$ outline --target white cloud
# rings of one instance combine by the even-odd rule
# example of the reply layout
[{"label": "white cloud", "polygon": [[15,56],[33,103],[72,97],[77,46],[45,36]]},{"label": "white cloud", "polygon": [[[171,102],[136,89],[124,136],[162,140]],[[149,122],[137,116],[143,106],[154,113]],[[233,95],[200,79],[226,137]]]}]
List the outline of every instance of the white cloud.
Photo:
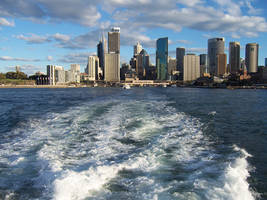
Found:
[{"label": "white cloud", "polygon": [[68,35],[57,33],[53,35],[53,37],[55,40],[62,41],[69,41],[70,40],[70,36]]},{"label": "white cloud", "polygon": [[51,56],[47,56],[47,60],[50,61],[54,60],[53,59],[53,57]]},{"label": "white cloud", "polygon": [[4,18],[1,18],[0,16],[0,26],[8,26],[12,27],[16,25],[15,24],[13,21],[9,21]]},{"label": "white cloud", "polygon": [[38,62],[41,60],[39,59],[34,59],[20,58],[16,58],[8,56],[1,56],[0,59],[2,61],[14,61],[29,62]]},{"label": "white cloud", "polygon": [[73,53],[62,56],[58,61],[58,62],[65,63],[72,63],[81,64],[85,65],[86,64],[88,60],[88,56],[95,55],[96,53],[81,52],[82,53]]},{"label": "white cloud", "polygon": [[19,39],[23,40],[30,44],[39,44],[47,42],[51,42],[51,41],[48,36],[40,36],[35,34],[31,34],[28,36],[26,36],[22,34],[21,35],[15,36],[18,40]]}]

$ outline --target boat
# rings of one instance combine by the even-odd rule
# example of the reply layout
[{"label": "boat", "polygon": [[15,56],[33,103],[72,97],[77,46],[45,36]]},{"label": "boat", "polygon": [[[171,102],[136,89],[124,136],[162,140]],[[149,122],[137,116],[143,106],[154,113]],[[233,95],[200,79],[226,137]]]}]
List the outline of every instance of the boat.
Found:
[{"label": "boat", "polygon": [[131,89],[130,85],[126,84],[123,86],[123,89]]}]

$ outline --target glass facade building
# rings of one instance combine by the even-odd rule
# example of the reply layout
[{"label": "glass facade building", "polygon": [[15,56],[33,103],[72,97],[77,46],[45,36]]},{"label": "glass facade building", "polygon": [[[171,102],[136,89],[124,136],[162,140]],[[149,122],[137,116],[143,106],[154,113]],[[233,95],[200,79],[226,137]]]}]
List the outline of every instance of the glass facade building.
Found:
[{"label": "glass facade building", "polygon": [[164,37],[166,38],[161,38],[157,40],[156,47],[156,58],[157,76],[157,80],[167,80],[168,68],[168,37]]}]

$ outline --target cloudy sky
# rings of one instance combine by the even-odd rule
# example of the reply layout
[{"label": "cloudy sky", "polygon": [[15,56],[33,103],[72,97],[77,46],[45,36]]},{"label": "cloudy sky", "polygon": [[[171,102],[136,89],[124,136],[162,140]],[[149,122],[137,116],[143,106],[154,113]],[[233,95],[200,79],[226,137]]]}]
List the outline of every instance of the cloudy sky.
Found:
[{"label": "cloudy sky", "polygon": [[106,33],[112,26],[121,26],[121,61],[128,62],[133,53],[133,46],[138,40],[151,55],[151,62],[154,63],[155,45],[156,38],[169,37],[169,54],[174,57],[176,47],[185,47],[189,53],[206,53],[207,45],[207,39],[214,37],[226,37],[226,53],[230,41],[240,41],[242,48],[240,56],[244,57],[244,48],[246,43],[255,42],[260,43],[260,52],[259,63],[264,65],[264,59],[267,55],[267,7],[266,0],[0,0],[0,72],[13,71],[16,65],[22,66],[22,71],[31,74],[37,71],[46,72],[46,64],[62,65],[67,70],[72,62],[81,64],[82,71],[86,64],[88,55],[95,54],[97,43],[102,32]]}]

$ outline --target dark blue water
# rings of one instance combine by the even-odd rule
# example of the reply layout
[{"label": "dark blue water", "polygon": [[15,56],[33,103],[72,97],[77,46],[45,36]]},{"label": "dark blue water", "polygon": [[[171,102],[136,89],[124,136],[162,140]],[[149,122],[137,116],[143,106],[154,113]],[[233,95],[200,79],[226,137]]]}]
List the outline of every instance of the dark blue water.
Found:
[{"label": "dark blue water", "polygon": [[236,200],[267,199],[267,90],[241,90],[162,88],[134,88],[130,90],[125,90],[118,88],[74,88],[72,89],[0,89],[0,199],[76,199],[185,199],[232,199]]}]

